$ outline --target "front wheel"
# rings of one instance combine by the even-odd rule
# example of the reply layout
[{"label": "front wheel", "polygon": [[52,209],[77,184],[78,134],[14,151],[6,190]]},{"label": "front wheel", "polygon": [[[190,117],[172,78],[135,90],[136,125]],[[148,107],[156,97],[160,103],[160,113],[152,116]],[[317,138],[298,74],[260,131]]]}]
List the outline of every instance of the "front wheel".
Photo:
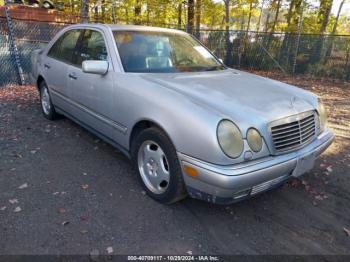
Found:
[{"label": "front wheel", "polygon": [[149,196],[161,203],[168,204],[178,201],[186,197],[186,191],[182,175],[181,167],[177,156],[175,148],[166,134],[159,129],[154,127],[143,130],[133,141],[131,150],[132,152],[133,160],[139,173],[141,183]]},{"label": "front wheel", "polygon": [[39,85],[40,94],[40,98],[41,106],[44,117],[50,120],[53,120],[57,118],[57,114],[51,100],[50,94],[46,83],[43,80]]}]

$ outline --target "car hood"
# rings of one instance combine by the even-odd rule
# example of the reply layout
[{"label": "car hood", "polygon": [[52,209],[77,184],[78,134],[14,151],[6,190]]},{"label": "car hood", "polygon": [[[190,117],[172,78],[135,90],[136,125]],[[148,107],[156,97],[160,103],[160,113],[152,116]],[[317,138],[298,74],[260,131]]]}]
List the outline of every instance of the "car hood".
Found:
[{"label": "car hood", "polygon": [[303,90],[277,81],[252,74],[235,70],[227,69],[229,70],[194,73],[158,74],[145,74],[141,77],[148,80],[181,93],[196,103],[209,108],[214,111],[220,113],[222,117],[229,118],[237,122],[241,125],[245,123],[248,126],[253,124],[260,125],[281,118],[310,110],[314,110],[317,103],[317,97],[313,94]]}]

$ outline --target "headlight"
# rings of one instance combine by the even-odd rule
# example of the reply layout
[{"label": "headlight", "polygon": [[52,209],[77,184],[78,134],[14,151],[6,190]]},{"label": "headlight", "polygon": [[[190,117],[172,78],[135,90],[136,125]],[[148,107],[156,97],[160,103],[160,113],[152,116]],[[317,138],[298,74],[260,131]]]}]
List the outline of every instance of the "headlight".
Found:
[{"label": "headlight", "polygon": [[262,138],[260,134],[256,129],[252,128],[250,128],[247,133],[247,141],[249,145],[250,148],[255,152],[259,152],[262,148]]},{"label": "headlight", "polygon": [[322,132],[324,130],[327,123],[327,114],[326,109],[322,101],[320,100],[322,99],[318,99],[318,109],[320,124],[320,128]]},{"label": "headlight", "polygon": [[238,127],[232,122],[228,120],[222,120],[219,124],[217,130],[218,143],[225,154],[232,158],[236,158],[241,155],[242,152],[244,147],[243,139],[240,131]]}]

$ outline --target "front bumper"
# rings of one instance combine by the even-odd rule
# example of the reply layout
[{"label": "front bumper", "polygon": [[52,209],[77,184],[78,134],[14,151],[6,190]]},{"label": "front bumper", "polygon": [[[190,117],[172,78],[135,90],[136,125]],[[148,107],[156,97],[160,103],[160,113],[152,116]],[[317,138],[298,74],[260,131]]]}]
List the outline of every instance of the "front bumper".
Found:
[{"label": "front bumper", "polygon": [[296,177],[301,175],[312,168],[315,160],[319,155],[329,147],[335,137],[330,130],[326,130],[317,137],[314,141],[303,148],[296,151],[276,156],[271,156],[239,164],[228,166],[221,166],[205,162],[180,153],[177,154],[184,170],[184,166],[195,168],[199,173],[195,178],[184,173],[184,179],[188,192],[191,197],[219,204],[228,204],[242,200],[278,186],[291,177]]}]

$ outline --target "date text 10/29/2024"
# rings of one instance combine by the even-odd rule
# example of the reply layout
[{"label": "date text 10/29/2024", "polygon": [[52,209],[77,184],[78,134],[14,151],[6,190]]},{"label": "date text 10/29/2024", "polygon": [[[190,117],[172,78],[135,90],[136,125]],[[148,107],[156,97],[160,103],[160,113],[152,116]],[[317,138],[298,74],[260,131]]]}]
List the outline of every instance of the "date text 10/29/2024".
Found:
[{"label": "date text 10/29/2024", "polygon": [[129,256],[127,257],[128,261],[218,261],[220,260],[218,256],[202,255],[195,255],[197,256],[189,255],[183,255],[185,256],[179,255],[165,255],[167,256],[159,255],[151,255],[149,256]]}]

